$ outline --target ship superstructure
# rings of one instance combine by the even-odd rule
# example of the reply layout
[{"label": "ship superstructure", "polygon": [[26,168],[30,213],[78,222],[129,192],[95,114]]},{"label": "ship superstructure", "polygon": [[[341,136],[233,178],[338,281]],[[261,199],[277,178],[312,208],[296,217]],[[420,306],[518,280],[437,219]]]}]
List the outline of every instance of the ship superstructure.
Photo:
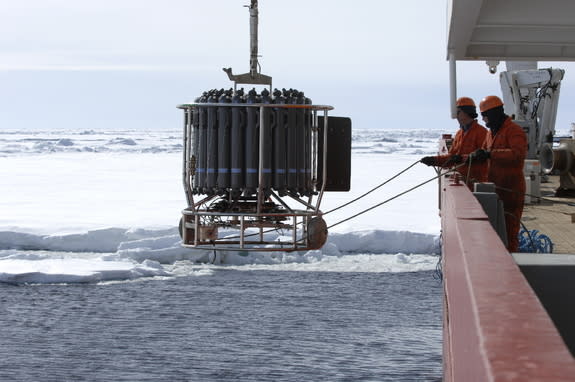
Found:
[{"label": "ship superstructure", "polygon": [[[440,206],[442,225],[442,262],[444,277],[444,381],[575,381],[575,308],[574,304],[575,254],[568,252],[559,254],[541,253],[509,253],[494,228],[496,219],[489,214],[490,209],[456,179],[443,178],[440,183]],[[525,130],[530,145],[525,173],[528,186],[526,211],[527,225],[542,227],[544,209],[550,210],[558,223],[549,235],[570,242],[560,248],[568,250],[575,236],[575,220],[570,214],[570,201],[556,192],[572,188],[574,147],[572,138],[564,138],[558,147],[555,135],[555,120],[561,80],[565,74],[560,68],[538,68],[537,61],[575,61],[575,3],[567,0],[536,1],[452,0],[448,2],[448,31],[447,58],[450,62],[451,108],[453,116],[457,94],[457,62],[467,60],[485,60],[487,70],[496,75],[501,63],[505,61],[508,67],[500,75],[501,92],[507,111]],[[559,185],[551,192],[547,192],[550,184]]]}]

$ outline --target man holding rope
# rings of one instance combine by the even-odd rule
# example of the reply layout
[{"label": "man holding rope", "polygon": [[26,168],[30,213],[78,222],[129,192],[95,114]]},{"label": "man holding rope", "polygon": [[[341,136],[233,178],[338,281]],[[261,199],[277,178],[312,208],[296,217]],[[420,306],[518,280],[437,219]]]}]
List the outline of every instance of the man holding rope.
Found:
[{"label": "man holding rope", "polygon": [[483,119],[490,131],[487,136],[482,148],[469,155],[469,160],[473,163],[487,163],[488,167],[487,176],[487,181],[495,184],[496,192],[504,205],[506,229],[508,241],[507,249],[511,252],[517,252],[519,243],[518,235],[524,203],[524,196],[526,188],[523,170],[525,160],[527,153],[527,136],[521,127],[512,121],[510,117],[504,113],[503,104],[500,98],[496,96],[487,96],[480,103],[480,110]]},{"label": "man holding rope", "polygon": [[[447,168],[463,163],[463,157],[470,154],[478,149],[482,148],[487,135],[487,129],[478,123],[476,119],[478,115],[476,111],[476,106],[473,100],[467,97],[462,97],[456,100],[457,112],[457,117],[460,127],[455,136],[452,144],[447,154],[435,156],[428,156],[421,159],[420,162],[426,165]],[[484,161],[459,166],[457,170],[462,176],[472,192],[474,183],[486,181],[487,172],[487,163]]]}]

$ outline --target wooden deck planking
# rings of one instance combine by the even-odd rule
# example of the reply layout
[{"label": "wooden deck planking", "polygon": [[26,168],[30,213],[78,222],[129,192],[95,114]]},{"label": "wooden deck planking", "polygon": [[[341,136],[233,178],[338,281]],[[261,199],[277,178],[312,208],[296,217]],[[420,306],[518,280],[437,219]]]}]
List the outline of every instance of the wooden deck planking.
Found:
[{"label": "wooden deck planking", "polygon": [[[575,215],[575,198],[557,197],[554,196],[555,191],[559,185],[559,176],[549,176],[549,181],[541,184],[541,196],[545,199],[538,203],[525,205],[523,213],[522,222],[528,230],[536,229],[541,233],[547,235],[553,243],[554,247],[553,253],[571,254],[575,254],[575,224],[572,220]],[[572,207],[563,203],[573,203]]]}]

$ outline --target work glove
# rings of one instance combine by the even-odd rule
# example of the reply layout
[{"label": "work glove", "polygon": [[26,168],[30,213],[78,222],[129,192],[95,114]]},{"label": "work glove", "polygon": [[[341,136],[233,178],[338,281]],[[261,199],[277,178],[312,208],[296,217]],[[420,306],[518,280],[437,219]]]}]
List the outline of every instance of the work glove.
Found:
[{"label": "work glove", "polygon": [[432,156],[426,156],[428,157],[424,157],[419,161],[422,163],[428,166],[436,166],[437,164],[437,162],[436,157]]},{"label": "work glove", "polygon": [[470,161],[477,162],[483,162],[490,158],[490,152],[483,149],[479,149],[469,155],[469,157]]},{"label": "work glove", "polygon": [[449,163],[454,164],[458,164],[463,163],[463,158],[462,156],[458,154],[455,154],[451,156],[449,160]]}]

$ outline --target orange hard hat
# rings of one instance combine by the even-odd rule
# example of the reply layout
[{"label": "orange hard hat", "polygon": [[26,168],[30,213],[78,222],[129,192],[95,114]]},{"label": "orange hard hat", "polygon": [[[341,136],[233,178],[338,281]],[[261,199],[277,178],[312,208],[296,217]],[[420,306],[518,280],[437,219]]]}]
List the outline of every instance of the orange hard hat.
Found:
[{"label": "orange hard hat", "polygon": [[476,106],[473,100],[474,99],[472,99],[468,97],[462,97],[457,99],[456,104],[457,107],[464,106],[470,106],[474,107]]},{"label": "orange hard hat", "polygon": [[501,106],[503,106],[503,102],[502,101],[499,97],[491,95],[492,96],[485,96],[480,103],[480,112],[484,112],[491,109]]}]

